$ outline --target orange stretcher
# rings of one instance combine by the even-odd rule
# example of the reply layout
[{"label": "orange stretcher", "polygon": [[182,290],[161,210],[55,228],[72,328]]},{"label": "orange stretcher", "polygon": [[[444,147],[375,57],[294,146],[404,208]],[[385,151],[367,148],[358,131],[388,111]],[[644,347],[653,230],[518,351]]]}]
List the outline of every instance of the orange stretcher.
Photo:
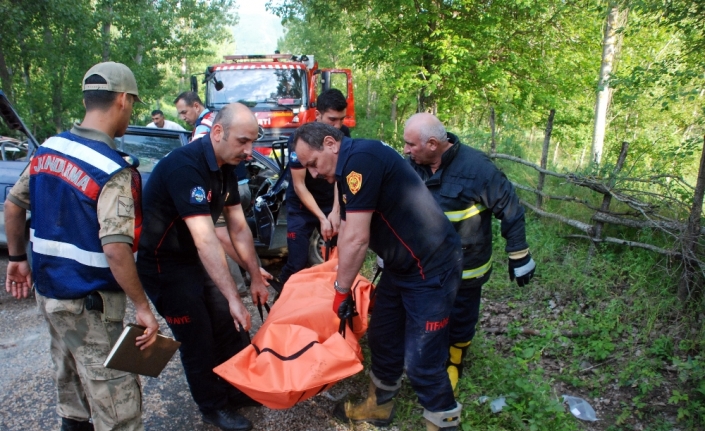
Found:
[{"label": "orange stretcher", "polygon": [[252,344],[224,363],[215,368],[214,372],[255,400],[272,409],[285,409],[328,389],[337,382],[362,370],[362,351],[358,341],[367,329],[368,308],[373,285],[359,274],[352,286],[358,314],[352,318],[352,329],[347,325],[344,338],[339,332],[341,321],[331,309],[335,292],[333,286],[336,275],[337,258],[292,275],[286,284],[280,297],[272,307],[264,323],[252,340]]}]

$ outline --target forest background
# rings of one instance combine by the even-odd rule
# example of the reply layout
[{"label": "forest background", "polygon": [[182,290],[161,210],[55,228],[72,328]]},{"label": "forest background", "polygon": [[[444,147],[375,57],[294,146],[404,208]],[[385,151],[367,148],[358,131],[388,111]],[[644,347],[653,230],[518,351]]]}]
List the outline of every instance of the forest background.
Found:
[{"label": "forest background", "polygon": [[[665,174],[695,185],[705,132],[705,1],[641,0],[626,1],[572,0],[271,0],[266,6],[281,19],[286,32],[277,45],[281,52],[314,54],[321,67],[350,67],[354,73],[357,125],[353,135],[382,139],[400,150],[404,120],[417,111],[433,112],[467,144],[489,151],[491,108],[495,113],[497,151],[538,163],[548,112],[555,109],[549,166],[552,170],[600,178],[609,176],[624,141],[630,144],[625,170],[631,178]],[[499,337],[480,333],[472,351],[473,371],[463,381],[466,404],[463,430],[482,423],[483,429],[566,429],[584,427],[563,411],[556,388],[560,384],[592,402],[604,419],[590,429],[703,429],[705,425],[705,360],[702,351],[705,334],[702,296],[696,287],[688,301],[679,301],[676,292],[682,265],[671,257],[612,245],[596,246],[564,239],[571,229],[528,214],[528,234],[540,276],[529,291],[518,291],[506,279],[502,239],[495,240],[495,274],[485,290],[486,308],[512,316]],[[0,0],[0,85],[41,142],[82,117],[80,82],[84,72],[97,61],[121,61],[134,70],[145,105],[135,107],[133,124],[147,124],[152,109],[161,108],[174,120],[173,97],[188,87],[188,78],[236,49],[230,28],[238,21],[236,0],[110,0],[38,1]],[[657,233],[611,227],[612,237],[635,235],[672,248],[674,239]],[[481,409],[479,395],[507,396],[508,410],[497,416]],[[511,179],[535,185],[535,174],[511,163],[498,163]],[[557,180],[546,187],[583,198],[584,193]],[[591,217],[577,208],[566,210],[572,218]],[[410,407],[401,420],[418,420],[418,412]],[[683,205],[692,204],[692,194],[682,193]],[[528,326],[537,334],[525,336]]]}]

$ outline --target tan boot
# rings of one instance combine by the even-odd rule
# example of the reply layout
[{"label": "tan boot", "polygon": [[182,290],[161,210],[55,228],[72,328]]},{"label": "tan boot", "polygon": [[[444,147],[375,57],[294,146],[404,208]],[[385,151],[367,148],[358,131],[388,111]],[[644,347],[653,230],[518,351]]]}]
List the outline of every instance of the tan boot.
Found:
[{"label": "tan boot", "polygon": [[425,409],[424,408],[423,416],[425,420],[427,431],[457,431],[459,428],[460,416],[462,409],[462,405],[456,401],[456,407],[450,410],[441,412],[431,412]]},{"label": "tan boot", "polygon": [[370,382],[368,394],[367,398],[355,406],[349,401],[337,404],[333,412],[334,416],[343,421],[362,422],[366,422],[378,426],[387,426],[391,424],[395,414],[395,409],[393,397],[399,390],[387,391],[376,387],[374,383]]},{"label": "tan boot", "polygon": [[459,394],[458,382],[462,376],[463,366],[463,360],[470,345],[471,341],[455,343],[449,347],[449,357],[447,363],[447,370],[453,391],[455,397],[457,398]]}]

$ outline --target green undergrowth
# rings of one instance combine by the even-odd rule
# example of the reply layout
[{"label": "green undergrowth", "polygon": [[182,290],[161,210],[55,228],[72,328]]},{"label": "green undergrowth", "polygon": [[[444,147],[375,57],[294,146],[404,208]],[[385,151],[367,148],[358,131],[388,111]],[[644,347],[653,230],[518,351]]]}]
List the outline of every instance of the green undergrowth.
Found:
[{"label": "green undergrowth", "polygon": [[[537,267],[536,277],[529,286],[521,287],[508,281],[504,241],[500,235],[498,222],[494,223],[495,234],[493,275],[483,290],[482,323],[466,358],[464,375],[461,380],[459,400],[463,405],[462,430],[680,430],[705,430],[705,369],[703,316],[701,311],[685,307],[676,299],[678,264],[652,252],[613,245],[598,245],[593,256],[587,243],[563,238],[567,228],[556,223],[540,219],[529,212],[527,216],[527,236]],[[397,401],[397,429],[423,430],[422,410],[409,384],[407,380]],[[572,416],[561,402],[564,394],[585,398],[597,411],[600,422],[583,422]],[[501,396],[505,397],[507,405],[500,413],[492,413],[488,403]],[[373,271],[373,259],[368,257],[365,271],[369,277]],[[366,388],[367,379],[360,376],[360,384]]]}]

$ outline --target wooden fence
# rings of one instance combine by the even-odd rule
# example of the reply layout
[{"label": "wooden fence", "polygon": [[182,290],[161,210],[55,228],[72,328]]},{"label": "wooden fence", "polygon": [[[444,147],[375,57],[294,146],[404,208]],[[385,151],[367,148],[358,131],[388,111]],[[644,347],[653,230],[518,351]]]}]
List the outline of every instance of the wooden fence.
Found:
[{"label": "wooden fence", "polygon": [[[629,144],[624,142],[614,168],[606,179],[572,173],[556,173],[546,168],[555,111],[550,111],[545,131],[540,166],[517,157],[496,152],[494,109],[490,110],[491,137],[490,158],[507,160],[530,167],[538,172],[537,187],[532,187],[513,182],[515,188],[536,194],[535,205],[522,199],[521,203],[538,215],[567,224],[583,233],[567,235],[566,238],[584,239],[592,242],[591,253],[595,252],[594,243],[608,243],[641,248],[669,256],[682,262],[682,271],[678,288],[678,297],[684,301],[701,291],[705,273],[705,263],[702,259],[700,239],[705,238],[705,227],[701,226],[703,195],[705,191],[705,139],[702,153],[696,186],[689,185],[681,178],[666,174],[642,178],[628,178],[621,174],[628,152]],[[605,236],[603,232],[606,224],[616,225],[645,230],[659,230],[672,239],[673,247],[667,248],[643,242]],[[579,197],[551,195],[544,192],[546,176],[560,178],[562,182],[586,188],[603,196],[599,206]],[[549,200],[558,200],[582,205],[592,212],[591,223],[575,220],[563,215],[546,211],[543,204]],[[681,198],[670,191],[677,185],[682,190],[692,191],[693,201],[689,208]],[[671,209],[673,213],[689,214],[686,220],[666,216],[663,207]],[[614,202],[620,203],[620,210],[610,210]],[[662,194],[656,190],[666,190]],[[640,184],[641,188],[633,185]]]}]

